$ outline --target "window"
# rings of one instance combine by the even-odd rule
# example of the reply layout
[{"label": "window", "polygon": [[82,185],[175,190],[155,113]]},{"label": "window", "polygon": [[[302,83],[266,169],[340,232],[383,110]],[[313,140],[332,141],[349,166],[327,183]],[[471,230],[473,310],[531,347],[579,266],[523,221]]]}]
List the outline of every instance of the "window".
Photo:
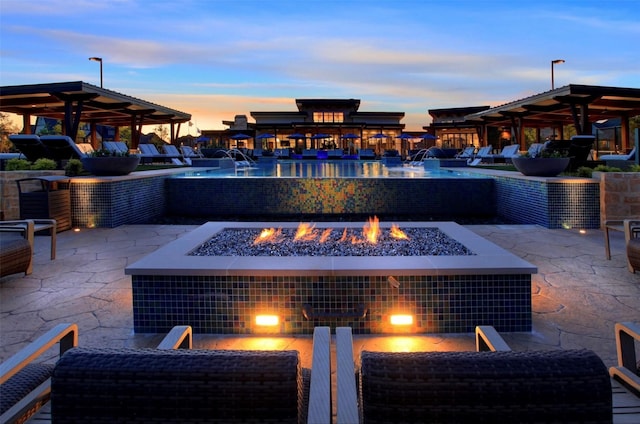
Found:
[{"label": "window", "polygon": [[343,112],[314,112],[313,115],[313,122],[336,123],[343,123]]}]

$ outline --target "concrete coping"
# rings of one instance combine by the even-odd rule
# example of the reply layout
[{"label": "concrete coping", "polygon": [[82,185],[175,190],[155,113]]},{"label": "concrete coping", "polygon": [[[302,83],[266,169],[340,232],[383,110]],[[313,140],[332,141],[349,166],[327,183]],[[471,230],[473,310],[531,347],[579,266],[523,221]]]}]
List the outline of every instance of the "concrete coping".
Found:
[{"label": "concrete coping", "polygon": [[[538,268],[454,222],[404,222],[399,228],[410,228],[435,227],[473,251],[476,255],[454,256],[442,256],[332,257],[292,257],[248,256],[242,257],[220,256],[190,256],[189,253],[207,241],[217,232],[227,228],[295,228],[300,224],[289,222],[208,222],[132,264],[125,268],[125,275],[190,276],[363,276],[410,276],[429,275],[433,276],[460,275],[504,275],[537,273]],[[316,228],[361,228],[364,223],[325,222],[316,224]],[[380,228],[391,228],[391,222],[380,222]]]}]

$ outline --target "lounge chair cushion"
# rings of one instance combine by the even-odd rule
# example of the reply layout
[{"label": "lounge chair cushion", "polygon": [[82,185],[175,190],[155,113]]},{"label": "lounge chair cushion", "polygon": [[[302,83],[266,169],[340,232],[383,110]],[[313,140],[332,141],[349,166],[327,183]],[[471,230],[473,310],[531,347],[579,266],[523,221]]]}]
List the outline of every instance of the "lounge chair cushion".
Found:
[{"label": "lounge chair cushion", "polygon": [[[54,368],[53,364],[33,363],[27,365],[21,370],[10,378],[4,383],[0,385],[0,414],[4,414],[7,410],[27,396],[30,392],[51,377]],[[41,400],[37,405],[31,407],[38,410],[48,399],[48,397]]]},{"label": "lounge chair cushion", "polygon": [[571,422],[610,423],[612,418],[611,382],[606,367],[596,354],[587,350],[560,350],[540,352],[439,352],[395,353],[361,352],[360,405],[365,423],[432,422],[444,423]]},{"label": "lounge chair cushion", "polygon": [[298,351],[170,350],[140,349],[101,349],[75,348],[66,352],[56,365],[52,379],[52,417],[54,421],[103,423],[124,422],[130,423],[147,422],[218,422],[222,423],[251,422],[297,423],[304,415],[303,377]]},{"label": "lounge chair cushion", "polygon": [[14,237],[5,233],[0,236],[0,277],[4,276],[28,271],[32,258],[32,251],[31,246],[28,240],[22,237]]},{"label": "lounge chair cushion", "polygon": [[640,270],[640,238],[635,238],[635,237],[628,240],[626,248],[627,252],[627,256],[629,263],[634,271]]}]

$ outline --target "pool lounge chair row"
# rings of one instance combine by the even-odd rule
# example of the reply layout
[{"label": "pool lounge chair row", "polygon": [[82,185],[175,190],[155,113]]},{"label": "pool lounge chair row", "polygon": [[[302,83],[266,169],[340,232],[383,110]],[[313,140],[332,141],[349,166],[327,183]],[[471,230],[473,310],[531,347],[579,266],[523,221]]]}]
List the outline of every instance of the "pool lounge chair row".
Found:
[{"label": "pool lounge chair row", "polygon": [[[155,349],[109,348],[92,348],[78,347],[78,327],[74,324],[60,324],[0,365],[0,383],[2,387],[0,423],[26,419],[42,409],[35,418],[44,420],[48,416],[54,422],[117,423],[199,423],[206,422],[229,423],[259,422],[282,423],[331,423],[331,406],[330,331],[328,327],[316,327],[313,338],[312,369],[302,369],[299,351],[215,350],[192,349],[192,329],[188,326],[175,326]],[[60,356],[54,366],[37,362],[43,354],[58,343]]]},{"label": "pool lounge chair row", "polygon": [[30,134],[15,134],[8,137],[12,143],[28,161],[34,162],[41,158],[46,158],[54,160],[60,165],[64,161],[74,158],[79,159],[88,155],[94,150],[90,143],[75,143],[70,137],[62,135],[47,135],[41,136]]}]

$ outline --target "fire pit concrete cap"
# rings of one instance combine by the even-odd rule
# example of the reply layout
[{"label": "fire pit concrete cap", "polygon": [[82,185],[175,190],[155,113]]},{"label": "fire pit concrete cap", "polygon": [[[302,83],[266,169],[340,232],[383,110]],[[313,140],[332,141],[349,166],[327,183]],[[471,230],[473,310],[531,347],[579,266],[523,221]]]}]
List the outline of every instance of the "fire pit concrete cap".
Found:
[{"label": "fire pit concrete cap", "polygon": [[[429,256],[325,257],[286,257],[252,256],[237,257],[225,256],[190,256],[189,253],[210,239],[212,235],[226,228],[255,228],[260,229],[269,227],[296,228],[299,224],[295,222],[209,222],[176,240],[171,242],[126,268],[124,274],[131,275],[271,276],[354,276],[453,275],[534,274],[538,271],[535,266],[453,222],[400,222],[399,227],[435,227],[473,251],[475,255],[455,256]],[[324,222],[315,224],[317,228],[329,228],[362,227],[362,223]],[[392,223],[380,222],[381,228],[390,228]]]}]

